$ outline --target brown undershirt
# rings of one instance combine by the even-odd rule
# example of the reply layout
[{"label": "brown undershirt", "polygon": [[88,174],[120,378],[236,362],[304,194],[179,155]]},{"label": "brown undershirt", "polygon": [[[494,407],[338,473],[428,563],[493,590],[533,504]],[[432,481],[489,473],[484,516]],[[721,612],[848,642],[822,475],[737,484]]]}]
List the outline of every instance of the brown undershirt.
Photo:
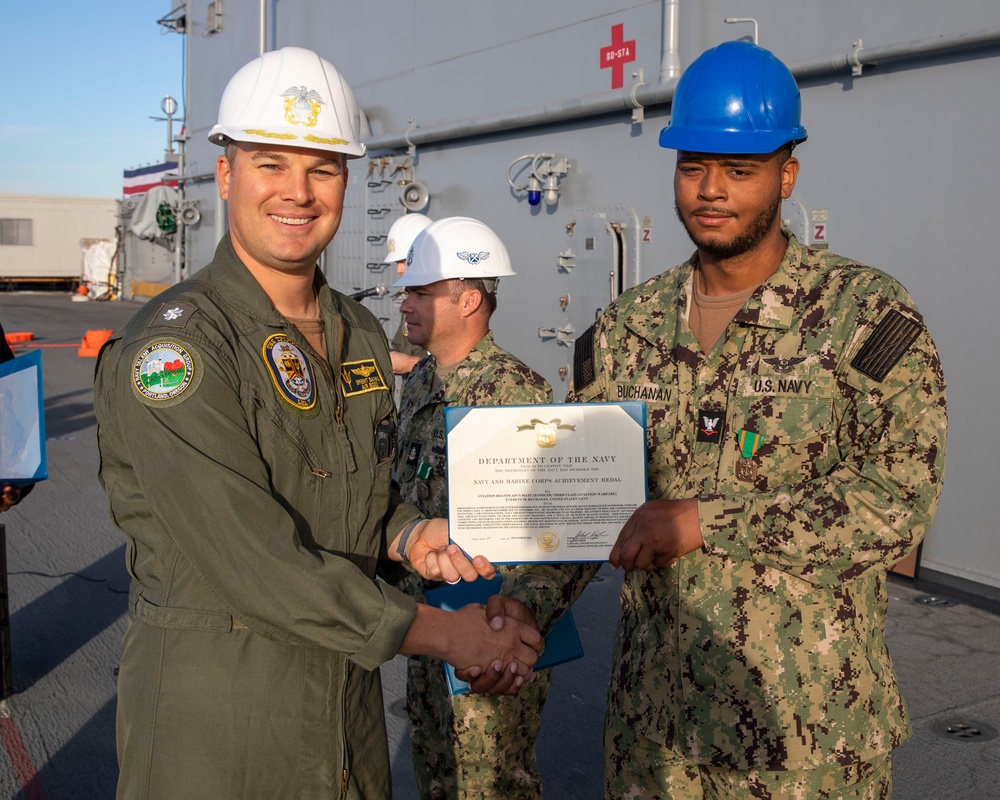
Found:
[{"label": "brown undershirt", "polygon": [[306,340],[313,349],[328,363],[326,339],[325,324],[321,318],[313,319],[305,319],[286,317],[296,328]]},{"label": "brown undershirt", "polygon": [[733,294],[710,296],[702,293],[700,287],[701,280],[700,275],[696,270],[693,281],[693,300],[690,304],[689,325],[705,353],[709,353],[713,348],[738,311],[745,303],[757,286]]},{"label": "brown undershirt", "polygon": [[435,366],[434,375],[432,382],[432,390],[436,391],[451,372],[456,368],[458,363],[442,367],[439,363]]}]

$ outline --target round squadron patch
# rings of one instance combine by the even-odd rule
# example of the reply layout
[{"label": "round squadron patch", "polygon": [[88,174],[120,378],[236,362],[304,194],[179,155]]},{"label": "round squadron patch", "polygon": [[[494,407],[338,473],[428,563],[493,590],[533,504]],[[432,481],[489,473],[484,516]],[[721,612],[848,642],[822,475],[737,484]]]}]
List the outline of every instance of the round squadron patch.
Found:
[{"label": "round squadron patch", "polygon": [[296,408],[305,410],[313,408],[316,402],[316,395],[313,371],[308,358],[298,346],[289,340],[285,333],[272,334],[264,343],[262,353],[276,389],[281,397]]},{"label": "round squadron patch", "polygon": [[159,405],[171,405],[180,401],[188,390],[194,388],[200,380],[199,370],[194,357],[182,345],[169,341],[158,341],[148,345],[138,354],[133,366],[133,386],[141,399]]}]

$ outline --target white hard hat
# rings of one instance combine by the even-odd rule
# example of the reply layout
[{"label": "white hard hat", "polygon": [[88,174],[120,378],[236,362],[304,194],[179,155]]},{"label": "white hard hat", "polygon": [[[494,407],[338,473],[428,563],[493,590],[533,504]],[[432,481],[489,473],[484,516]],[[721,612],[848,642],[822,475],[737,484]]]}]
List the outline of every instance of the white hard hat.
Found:
[{"label": "white hard hat", "polygon": [[406,259],[408,251],[417,235],[433,221],[423,214],[411,213],[404,215],[396,220],[389,229],[387,237],[387,254],[383,262],[397,262]]},{"label": "white hard hat", "polygon": [[442,280],[479,278],[492,279],[514,275],[507,249],[497,235],[481,221],[465,217],[450,217],[433,222],[417,235],[408,253],[406,272],[394,285],[398,287],[423,286]]},{"label": "white hard hat", "polygon": [[353,93],[333,65],[310,50],[296,47],[287,47],[265,53],[242,67],[230,80],[222,96],[217,124],[209,132],[209,141],[224,146],[230,141],[287,145],[343,153],[349,158],[363,157],[367,151],[362,141],[362,115]]}]

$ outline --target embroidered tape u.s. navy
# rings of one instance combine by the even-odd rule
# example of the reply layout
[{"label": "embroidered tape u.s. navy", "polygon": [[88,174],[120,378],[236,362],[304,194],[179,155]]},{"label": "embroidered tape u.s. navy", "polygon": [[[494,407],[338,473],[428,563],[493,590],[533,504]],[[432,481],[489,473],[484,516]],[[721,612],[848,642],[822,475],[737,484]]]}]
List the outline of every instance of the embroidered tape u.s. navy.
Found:
[{"label": "embroidered tape u.s. navy", "polygon": [[140,399],[156,405],[169,406],[181,401],[200,381],[200,368],[193,354],[180,344],[170,341],[157,341],[149,344],[139,352],[133,364],[132,376],[133,386]]},{"label": "embroidered tape u.s. navy", "polygon": [[310,409],[316,404],[316,390],[313,370],[307,357],[300,348],[289,339],[286,333],[278,333],[270,336],[265,340],[262,350],[263,357],[275,387],[282,399],[299,409]]}]

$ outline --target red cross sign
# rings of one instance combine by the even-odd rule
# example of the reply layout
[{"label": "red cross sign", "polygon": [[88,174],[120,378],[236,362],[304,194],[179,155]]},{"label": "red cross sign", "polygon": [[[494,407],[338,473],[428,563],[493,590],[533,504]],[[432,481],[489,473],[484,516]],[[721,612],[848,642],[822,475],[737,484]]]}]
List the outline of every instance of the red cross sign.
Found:
[{"label": "red cross sign", "polygon": [[623,73],[625,63],[636,61],[636,40],[623,41],[623,24],[614,24],[611,29],[611,44],[600,49],[600,69],[610,68],[612,72],[612,89],[619,89],[623,87],[624,77]]}]

